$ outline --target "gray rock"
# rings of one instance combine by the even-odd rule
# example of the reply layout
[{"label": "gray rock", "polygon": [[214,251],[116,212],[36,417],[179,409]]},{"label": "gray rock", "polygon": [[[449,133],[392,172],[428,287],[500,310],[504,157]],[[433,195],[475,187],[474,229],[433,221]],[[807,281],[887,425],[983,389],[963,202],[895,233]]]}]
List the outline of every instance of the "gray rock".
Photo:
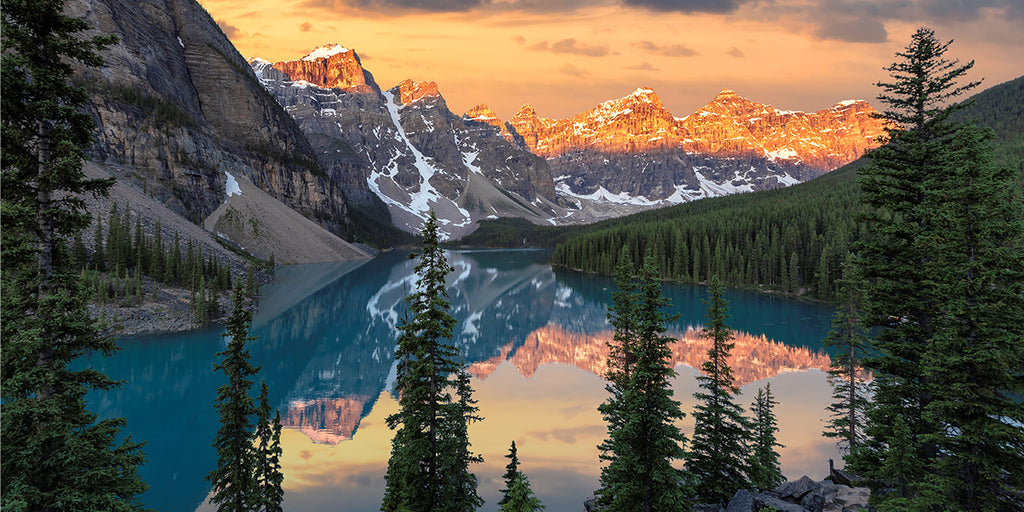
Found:
[{"label": "gray rock", "polygon": [[781,499],[763,494],[759,494],[755,496],[753,510],[758,511],[770,507],[776,508],[779,512],[807,512],[807,509],[799,505],[787,502]]},{"label": "gray rock", "polygon": [[800,505],[811,512],[822,512],[825,506],[826,500],[825,496],[816,491],[807,493],[800,501]]},{"label": "gray rock", "polygon": [[724,512],[752,512],[754,501],[756,494],[748,490],[738,490],[729,503]]},{"label": "gray rock", "polygon": [[779,497],[785,500],[791,500],[794,502],[798,502],[808,493],[817,489],[820,484],[809,477],[805,475],[798,480],[785,483],[778,487],[775,491]]}]

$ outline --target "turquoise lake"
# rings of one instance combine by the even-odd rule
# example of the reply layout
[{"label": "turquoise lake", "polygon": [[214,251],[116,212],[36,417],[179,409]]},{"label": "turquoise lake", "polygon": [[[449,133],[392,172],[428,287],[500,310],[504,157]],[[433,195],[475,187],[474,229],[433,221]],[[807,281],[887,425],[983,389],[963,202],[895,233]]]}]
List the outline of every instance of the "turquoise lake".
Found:
[{"label": "turquoise lake", "polygon": [[[548,511],[578,510],[596,487],[600,470],[596,446],[607,434],[596,407],[606,398],[602,376],[611,332],[605,317],[615,283],[608,278],[551,270],[548,251],[466,251],[449,251],[451,312],[458,321],[455,338],[469,366],[483,421],[470,425],[472,447],[486,462],[474,466],[485,511],[495,511],[510,442],[515,439],[522,467]],[[275,284],[266,286],[250,332],[259,338],[249,346],[253,364],[263,367],[257,377],[269,383],[271,403],[283,414],[285,511],[378,511],[392,435],[383,419],[398,409],[393,392],[395,327],[404,312],[404,295],[415,285],[414,262],[398,250],[368,261],[282,267]],[[90,394],[90,407],[102,417],[124,416],[133,439],[146,442],[147,463],[140,472],[152,489],[142,497],[147,506],[169,512],[213,510],[205,501],[211,488],[204,478],[216,463],[212,442],[219,423],[213,407],[216,389],[226,378],[211,369],[224,345],[223,325],[182,333],[120,339],[121,351],[111,358],[93,357],[86,361],[124,383],[118,391]],[[825,377],[829,360],[820,347],[834,311],[828,306],[732,289],[727,295],[736,342],[731,363],[743,391],[738,401],[748,407],[756,390],[769,382],[777,399],[783,472],[790,479],[826,476],[829,458],[840,459],[833,442],[821,436],[831,392]],[[703,287],[670,284],[663,287],[680,319],[671,326],[670,335],[680,339],[673,348],[676,369],[675,394],[687,414],[693,409],[698,370],[708,347],[697,335],[704,318]],[[694,425],[689,415],[679,424],[689,436]]]}]

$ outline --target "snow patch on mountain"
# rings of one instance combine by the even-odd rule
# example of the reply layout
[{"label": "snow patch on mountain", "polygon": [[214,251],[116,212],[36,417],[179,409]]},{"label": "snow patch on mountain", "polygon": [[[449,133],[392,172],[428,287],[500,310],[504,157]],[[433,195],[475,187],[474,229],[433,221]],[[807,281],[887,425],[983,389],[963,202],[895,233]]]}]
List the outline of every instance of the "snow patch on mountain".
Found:
[{"label": "snow patch on mountain", "polygon": [[302,60],[311,61],[322,58],[327,58],[337,54],[345,53],[351,50],[339,44],[333,44],[318,47],[302,58]]},{"label": "snow patch on mountain", "polygon": [[400,118],[400,105],[395,101],[394,94],[390,91],[383,91],[386,107],[396,132],[395,137],[400,149],[403,145],[414,158],[414,166],[421,177],[416,192],[408,192],[409,196],[408,201],[398,201],[382,190],[383,180],[390,180],[394,185],[394,179],[399,170],[398,161],[403,152],[395,153],[386,167],[380,171],[373,170],[367,178],[368,187],[386,203],[407,212],[426,222],[431,210],[437,210],[443,205],[445,212],[457,212],[457,218],[439,218],[441,239],[449,240],[451,233],[444,227],[450,224],[456,227],[467,227],[472,221],[470,213],[439,193],[429,181],[436,174],[443,174],[442,170],[435,168],[421,152],[413,145],[402,126]]},{"label": "snow patch on mountain", "polygon": [[237,181],[231,174],[226,171],[225,172],[226,177],[225,192],[228,197],[236,195],[242,195],[241,190]]}]

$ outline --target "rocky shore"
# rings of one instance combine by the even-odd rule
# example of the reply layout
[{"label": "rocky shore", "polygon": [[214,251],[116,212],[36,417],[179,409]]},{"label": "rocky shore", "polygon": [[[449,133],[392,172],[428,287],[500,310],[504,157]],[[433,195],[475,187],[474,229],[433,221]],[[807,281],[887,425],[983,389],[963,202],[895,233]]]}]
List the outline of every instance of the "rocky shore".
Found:
[{"label": "rocky shore", "polygon": [[[831,467],[829,476],[817,482],[806,475],[797,480],[787,482],[770,491],[758,492],[743,490],[737,491],[727,505],[698,503],[692,506],[693,512],[858,512],[870,510],[868,504],[870,488],[854,486],[857,477]],[[596,505],[593,500],[584,501],[584,512],[601,512],[602,508]]]}]

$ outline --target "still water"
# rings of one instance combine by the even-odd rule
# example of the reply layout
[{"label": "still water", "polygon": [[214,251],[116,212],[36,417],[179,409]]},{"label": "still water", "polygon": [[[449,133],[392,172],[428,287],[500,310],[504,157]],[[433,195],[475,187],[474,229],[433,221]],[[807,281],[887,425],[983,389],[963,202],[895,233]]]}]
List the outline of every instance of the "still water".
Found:
[{"label": "still water", "polygon": [[[522,468],[548,511],[579,510],[597,485],[599,470],[597,446],[607,433],[596,408],[606,397],[602,378],[611,332],[605,318],[614,285],[612,279],[551,270],[546,251],[454,251],[447,254],[455,270],[449,277],[452,314],[458,321],[455,338],[470,367],[483,421],[470,426],[472,447],[486,462],[474,466],[485,511],[495,511],[509,443],[515,439]],[[279,270],[277,283],[267,287],[252,325],[251,361],[262,368],[257,378],[269,382],[271,402],[283,413],[285,511],[378,511],[392,435],[383,420],[398,409],[392,390],[395,328],[404,311],[404,296],[414,285],[413,262],[397,251],[368,261],[286,267]],[[226,346],[221,326],[183,333],[121,339],[122,351],[110,358],[94,357],[90,362],[114,378],[126,381],[118,391],[89,395],[91,406],[101,417],[124,416],[133,439],[146,442],[147,461],[141,475],[153,488],[142,497],[147,506],[170,512],[205,510],[209,487],[204,478],[216,463],[211,443],[219,424],[213,407],[216,388],[226,377],[212,372],[216,353]],[[838,458],[834,443],[820,436],[830,393],[823,370],[829,365],[820,341],[828,330],[832,311],[827,306],[738,291],[729,291],[731,326],[737,331],[731,364],[742,388],[741,403],[747,406],[758,388],[770,383],[778,401],[782,469],[788,478],[824,477],[829,457]],[[672,349],[678,377],[672,384],[685,412],[692,411],[697,372],[709,345],[697,335],[703,321],[705,290],[695,286],[665,285],[664,290],[680,317],[669,333],[680,340]],[[694,423],[689,415],[680,424],[689,437]]]}]

